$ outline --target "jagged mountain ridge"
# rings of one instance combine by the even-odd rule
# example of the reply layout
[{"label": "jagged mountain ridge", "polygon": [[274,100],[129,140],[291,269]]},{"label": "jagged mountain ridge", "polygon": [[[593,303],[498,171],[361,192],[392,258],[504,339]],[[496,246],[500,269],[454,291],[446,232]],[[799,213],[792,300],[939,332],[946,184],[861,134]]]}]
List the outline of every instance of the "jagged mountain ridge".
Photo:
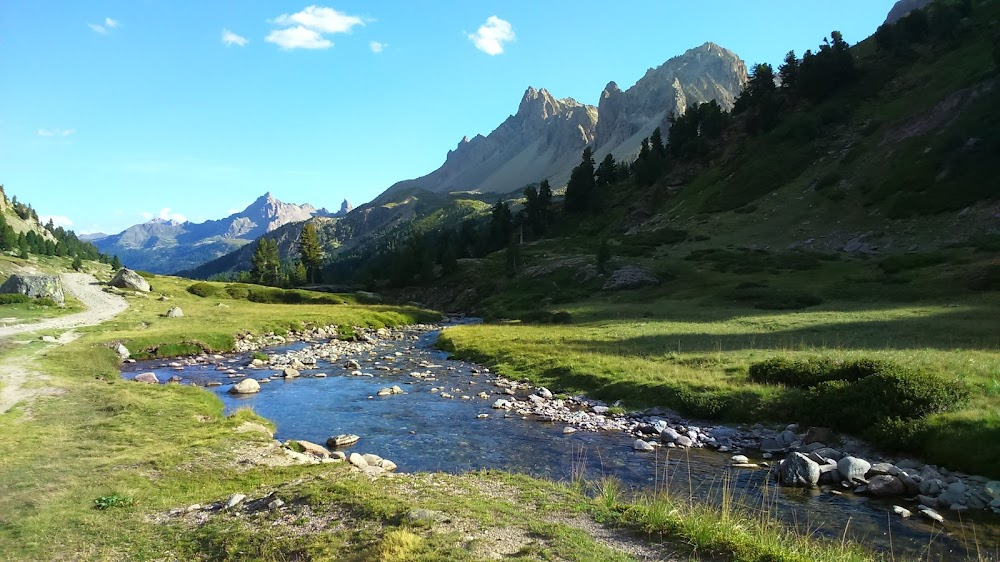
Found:
[{"label": "jagged mountain ridge", "polygon": [[408,188],[418,188],[437,193],[460,191],[507,193],[546,178],[555,188],[565,184],[584,147],[594,145],[598,157],[611,152],[618,160],[630,160],[638,151],[642,138],[649,136],[656,127],[666,128],[670,113],[681,114],[689,105],[715,100],[729,110],[747,78],[746,65],[736,54],[713,43],[706,43],[649,70],[633,87],[622,92],[613,81],[604,90],[598,107],[581,103],[571,98],[557,99],[545,89],[528,88],[522,98],[517,111],[487,136],[465,137],[447,156],[444,164],[426,176],[396,183],[377,199],[383,201]]},{"label": "jagged mountain ridge", "polygon": [[317,209],[310,204],[299,205],[281,202],[269,192],[264,194],[242,211],[221,219],[196,223],[157,219],[129,227],[121,233],[96,240],[95,244],[102,252],[117,255],[130,267],[157,273],[168,273],[181,269],[190,268],[223,255],[248,243],[286,224],[304,221],[314,216],[333,216],[324,209]]}]

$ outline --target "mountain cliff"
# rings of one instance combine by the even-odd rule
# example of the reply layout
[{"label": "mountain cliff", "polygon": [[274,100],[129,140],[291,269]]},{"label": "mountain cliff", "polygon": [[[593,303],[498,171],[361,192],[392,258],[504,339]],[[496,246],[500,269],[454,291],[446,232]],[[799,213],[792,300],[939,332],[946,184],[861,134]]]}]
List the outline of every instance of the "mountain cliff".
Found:
[{"label": "mountain cliff", "polygon": [[159,273],[168,273],[195,266],[223,255],[248,243],[286,224],[303,221],[317,215],[330,215],[323,209],[318,210],[310,204],[299,205],[282,202],[266,192],[244,210],[223,219],[196,223],[157,219],[133,226],[118,234],[99,239],[94,242],[101,251],[108,254],[117,254],[129,267]]},{"label": "mountain cliff", "polygon": [[597,108],[577,102],[571,98],[556,99],[546,90],[529,87],[523,95],[517,112],[508,118],[488,136],[478,135],[471,139],[463,138],[456,148],[448,153],[444,164],[433,172],[421,178],[399,182],[388,189],[382,197],[411,188],[418,188],[437,193],[459,191],[508,192],[519,187],[551,176],[568,175],[568,171],[576,164],[583,148],[592,142],[597,118]]},{"label": "mountain cliff", "polygon": [[669,126],[668,118],[671,114],[680,115],[691,105],[715,100],[726,110],[731,109],[747,78],[747,65],[734,53],[710,42],[670,59],[659,67],[650,69],[634,86],[622,91],[615,82],[610,82],[601,94],[595,136],[595,153],[598,158],[611,152],[617,160],[631,160],[638,151],[642,139],[649,137],[658,126],[665,133]]},{"label": "mountain cliff", "polygon": [[529,87],[522,98],[517,111],[487,136],[465,137],[447,156],[444,164],[426,176],[396,183],[378,199],[384,201],[407,189],[418,188],[437,193],[464,191],[507,193],[547,178],[554,187],[565,185],[571,169],[577,164],[584,146],[594,146],[598,157],[611,152],[618,160],[631,160],[638,151],[642,138],[649,136],[656,127],[667,127],[670,113],[681,114],[690,105],[715,100],[729,110],[747,78],[746,65],[736,54],[713,43],[706,43],[651,69],[632,87],[622,92],[613,81],[604,89],[598,107],[583,104],[571,98],[557,99],[546,90]]}]

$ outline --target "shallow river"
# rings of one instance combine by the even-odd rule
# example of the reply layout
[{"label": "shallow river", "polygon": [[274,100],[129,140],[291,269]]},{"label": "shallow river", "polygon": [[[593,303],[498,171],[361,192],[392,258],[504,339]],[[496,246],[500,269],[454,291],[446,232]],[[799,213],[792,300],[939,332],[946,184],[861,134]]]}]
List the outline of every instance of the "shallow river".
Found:
[{"label": "shallow river", "polygon": [[[303,371],[304,377],[261,384],[261,393],[238,397],[226,393],[235,380],[211,365],[192,365],[178,371],[161,361],[128,364],[122,374],[128,379],[142,372],[155,372],[162,382],[178,374],[186,384],[224,383],[208,389],[219,395],[228,412],[245,405],[277,424],[276,439],[302,439],[322,444],[331,436],[350,432],[362,437],[352,450],[374,453],[396,463],[400,472],[435,471],[458,473],[482,469],[500,469],[563,481],[582,476],[589,480],[613,475],[634,491],[649,491],[666,481],[678,493],[716,500],[725,492],[739,503],[765,508],[795,527],[840,539],[846,526],[848,538],[895,555],[896,559],[954,560],[976,555],[976,542],[987,560],[996,559],[1000,541],[1000,519],[988,514],[963,515],[964,525],[959,525],[954,514],[944,513],[951,523],[944,532],[915,517],[905,520],[891,513],[892,504],[849,494],[835,495],[824,489],[802,490],[775,487],[766,470],[729,469],[730,455],[703,450],[659,449],[655,454],[632,451],[633,438],[623,433],[579,431],[564,436],[564,424],[522,419],[519,415],[490,408],[498,396],[490,373],[475,374],[479,366],[452,360],[432,347],[438,332],[428,332],[415,341],[380,340],[374,353],[350,357],[359,361],[364,372],[375,376],[353,376],[342,366],[347,356],[332,364],[320,360],[315,370]],[[407,376],[412,371],[428,371],[427,364],[433,364],[436,381],[424,381]],[[403,388],[404,394],[375,398],[378,389],[396,384]],[[307,347],[305,342],[267,350],[272,354]],[[248,355],[229,357],[233,369],[248,364]],[[259,380],[272,372],[260,370],[245,373]],[[403,353],[390,363],[381,358],[397,352]],[[475,397],[482,390],[492,394],[488,400]],[[442,390],[456,396],[452,400],[439,397]],[[312,378],[309,373],[325,372],[328,378]],[[392,366],[392,372],[375,370],[378,365]],[[913,504],[899,503],[912,510]],[[762,460],[748,452],[752,460]]]}]

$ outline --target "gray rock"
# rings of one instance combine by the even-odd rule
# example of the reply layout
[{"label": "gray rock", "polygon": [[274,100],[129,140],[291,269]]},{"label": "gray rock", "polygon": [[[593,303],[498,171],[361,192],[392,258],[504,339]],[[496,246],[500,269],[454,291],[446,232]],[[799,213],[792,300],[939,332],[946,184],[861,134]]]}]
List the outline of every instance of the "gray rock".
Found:
[{"label": "gray rock", "polygon": [[783,459],[778,468],[779,481],[784,485],[791,486],[813,486],[818,483],[820,475],[820,469],[819,465],[801,453],[796,452]]},{"label": "gray rock", "polygon": [[926,507],[919,510],[920,513],[926,518],[941,524],[944,524],[944,519],[936,510]]},{"label": "gray rock", "polygon": [[166,313],[166,317],[171,318],[179,318],[184,316],[183,310],[179,307],[171,307]]},{"label": "gray rock", "polygon": [[911,511],[895,504],[893,507],[893,512],[903,518],[907,518],[911,517],[912,513]]},{"label": "gray rock", "polygon": [[549,390],[544,387],[539,387],[537,391],[537,395],[546,400],[550,400],[553,399],[553,394]]},{"label": "gray rock", "polygon": [[22,294],[32,298],[50,298],[59,305],[63,305],[65,301],[63,286],[60,277],[51,275],[37,275],[13,274],[0,287],[0,294]]},{"label": "gray rock", "polygon": [[930,507],[936,507],[939,505],[937,499],[933,497],[922,495],[917,495],[916,499],[919,504]]},{"label": "gray rock", "polygon": [[353,444],[359,441],[359,436],[352,434],[341,434],[336,436],[328,438],[326,444],[328,448],[332,449],[340,447],[345,447]]},{"label": "gray rock", "polygon": [[129,289],[144,292],[149,292],[151,288],[148,282],[140,275],[134,271],[127,268],[123,268],[117,273],[111,281],[109,285],[123,289]]},{"label": "gray rock", "polygon": [[844,457],[844,455],[841,451],[828,447],[824,447],[826,448],[817,449],[811,452],[813,453],[827,459],[831,459],[835,461],[838,461]]},{"label": "gray rock", "polygon": [[666,427],[660,434],[661,440],[667,443],[675,443],[681,435],[677,431],[670,427]]},{"label": "gray rock", "polygon": [[685,435],[681,435],[675,440],[675,444],[682,447],[691,447],[694,445],[694,441],[689,437]]},{"label": "gray rock", "polygon": [[647,452],[652,451],[656,448],[653,445],[646,441],[641,439],[636,439],[633,444],[633,450]]},{"label": "gray rock", "polygon": [[803,444],[807,445],[820,442],[823,443],[834,443],[835,439],[835,435],[832,429],[820,427],[809,427],[806,433],[802,440]]},{"label": "gray rock", "polygon": [[299,371],[293,368],[289,367],[282,370],[282,376],[285,378],[295,378],[300,376]]},{"label": "gray rock", "polygon": [[255,379],[247,378],[234,385],[228,392],[231,394],[251,394],[259,392],[261,387]]},{"label": "gray rock", "polygon": [[893,465],[889,463],[873,463],[866,476],[871,477],[879,475],[891,475],[892,473],[897,471]]},{"label": "gray rock", "polygon": [[280,499],[275,499],[273,500],[267,504],[269,509],[274,510],[279,508],[285,505],[284,501]]},{"label": "gray rock", "polygon": [[437,523],[445,523],[450,521],[450,518],[443,512],[420,508],[422,509],[418,509],[412,510],[406,514],[405,518],[408,523],[419,525],[423,525]]},{"label": "gray rock", "polygon": [[747,464],[750,462],[748,457],[744,455],[735,455],[731,457],[732,463],[737,464]]},{"label": "gray rock", "polygon": [[351,453],[348,458],[348,462],[356,467],[361,468],[367,468],[369,465],[363,456],[357,453]]},{"label": "gray rock", "polygon": [[1000,481],[991,481],[986,483],[984,487],[984,492],[992,499],[1000,499]]},{"label": "gray rock", "polygon": [[124,361],[130,358],[131,354],[129,350],[123,344],[119,343],[114,343],[111,347],[119,356],[120,360]]},{"label": "gray rock", "polygon": [[762,451],[768,453],[772,453],[784,451],[785,447],[784,443],[781,439],[773,438],[767,438],[762,441],[760,447]]},{"label": "gray rock", "polygon": [[885,474],[886,475],[876,475],[869,480],[868,487],[868,492],[873,495],[879,497],[888,497],[902,495],[906,492],[906,488],[901,480],[893,476]]},{"label": "gray rock", "polygon": [[779,435],[781,440],[786,446],[790,445],[795,442],[798,438],[796,434],[792,431],[786,430]]},{"label": "gray rock", "polygon": [[246,496],[240,493],[233,493],[228,499],[224,506],[224,510],[230,510],[242,503],[246,498]]},{"label": "gray rock", "polygon": [[959,481],[948,485],[948,486],[938,497],[938,504],[941,506],[956,504],[965,504],[966,498],[967,486],[963,483]]},{"label": "gray rock", "polygon": [[640,288],[640,287],[659,284],[660,280],[644,269],[633,265],[628,265],[614,272],[602,288],[604,290],[624,290]]},{"label": "gray rock", "polygon": [[842,478],[849,483],[867,483],[865,477],[872,465],[866,460],[851,456],[847,456],[838,461],[838,470]]},{"label": "gray rock", "polygon": [[136,382],[150,384],[159,384],[159,380],[155,373],[151,372],[142,373],[133,378],[133,381]]},{"label": "gray rock", "polygon": [[918,487],[920,494],[933,497],[939,495],[941,492],[941,488],[942,484],[940,480],[936,479],[928,479],[921,482]]}]

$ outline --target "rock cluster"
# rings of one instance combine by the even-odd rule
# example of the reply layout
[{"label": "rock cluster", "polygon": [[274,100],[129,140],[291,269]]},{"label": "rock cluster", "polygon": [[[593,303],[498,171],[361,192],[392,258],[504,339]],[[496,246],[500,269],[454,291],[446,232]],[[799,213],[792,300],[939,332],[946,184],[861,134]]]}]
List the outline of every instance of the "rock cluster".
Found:
[{"label": "rock cluster", "polygon": [[627,265],[615,271],[602,287],[603,290],[621,290],[634,289],[650,285],[657,285],[661,281],[645,269],[632,265]]}]

